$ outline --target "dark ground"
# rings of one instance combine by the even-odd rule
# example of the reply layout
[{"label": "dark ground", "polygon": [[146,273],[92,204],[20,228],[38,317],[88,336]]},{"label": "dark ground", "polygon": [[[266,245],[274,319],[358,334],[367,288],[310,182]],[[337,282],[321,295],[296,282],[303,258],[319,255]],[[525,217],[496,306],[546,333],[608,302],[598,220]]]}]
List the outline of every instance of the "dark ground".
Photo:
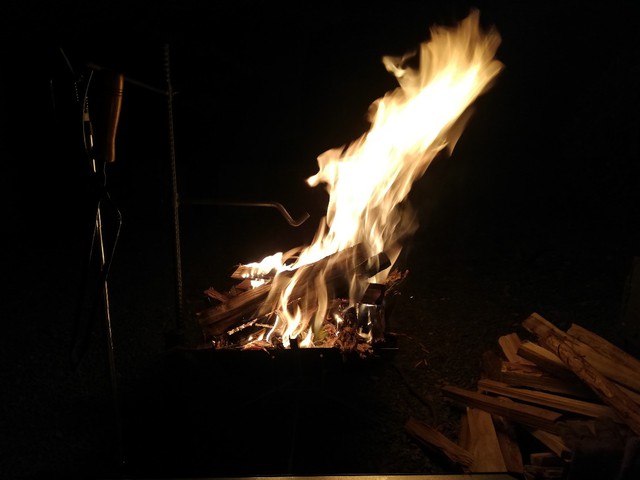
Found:
[{"label": "dark ground", "polygon": [[[468,12],[468,4],[347,7],[334,5],[260,9],[246,4],[222,7],[169,2],[158,10],[135,3],[123,8],[38,6],[9,7],[4,30],[2,175],[5,284],[2,305],[0,478],[190,477],[327,474],[450,474],[459,470],[433,452],[427,451],[404,433],[403,425],[411,415],[428,422],[453,439],[457,434],[459,409],[441,396],[440,386],[474,387],[483,351],[497,348],[498,336],[515,331],[522,335],[521,322],[534,310],[563,329],[578,322],[636,355],[639,326],[623,325],[626,288],[634,256],[640,255],[640,171],[638,165],[639,60],[634,41],[638,9],[631,3],[553,7],[538,3],[478,5],[485,23],[496,25],[504,40],[497,56],[506,66],[492,90],[483,96],[452,157],[436,161],[411,192],[422,226],[405,250],[403,262],[410,272],[386,329],[396,348],[368,361],[344,360],[334,352],[216,352],[198,349],[202,338],[193,314],[203,305],[205,287],[225,288],[234,266],[311,240],[325,205],[323,193],[306,189],[303,179],[315,172],[315,156],[362,134],[367,105],[394,86],[379,61],[383,53],[404,53],[425,39],[429,25],[454,22]],[[153,86],[163,86],[163,44],[171,44],[177,162],[180,196],[245,201],[279,200],[296,216],[307,211],[312,217],[299,228],[290,227],[274,209],[186,206],[179,211],[184,307],[181,322],[177,313],[166,100],[147,88],[126,84],[118,138],[118,161],[109,169],[108,188],[124,219],[109,278],[110,300],[120,419],[115,419],[102,316],[98,314],[86,352],[75,370],[69,360],[93,212],[84,159],[76,147],[79,140],[68,89],[72,81],[56,47],[61,46],[80,71],[86,61],[121,68],[128,76]],[[105,228],[113,236],[112,212],[107,210]],[[118,446],[123,447],[124,469],[117,468]]]}]

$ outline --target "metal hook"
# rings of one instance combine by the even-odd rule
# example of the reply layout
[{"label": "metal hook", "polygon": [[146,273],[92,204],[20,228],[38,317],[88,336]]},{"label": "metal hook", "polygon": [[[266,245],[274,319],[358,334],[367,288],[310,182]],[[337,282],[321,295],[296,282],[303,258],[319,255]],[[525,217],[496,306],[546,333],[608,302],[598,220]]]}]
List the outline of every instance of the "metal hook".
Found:
[{"label": "metal hook", "polygon": [[237,202],[223,201],[204,199],[189,199],[185,201],[181,201],[182,204],[193,205],[227,206],[250,207],[269,207],[277,209],[290,226],[297,227],[303,224],[311,216],[306,212],[297,219],[294,219],[282,204],[278,202],[268,201],[270,202]]}]

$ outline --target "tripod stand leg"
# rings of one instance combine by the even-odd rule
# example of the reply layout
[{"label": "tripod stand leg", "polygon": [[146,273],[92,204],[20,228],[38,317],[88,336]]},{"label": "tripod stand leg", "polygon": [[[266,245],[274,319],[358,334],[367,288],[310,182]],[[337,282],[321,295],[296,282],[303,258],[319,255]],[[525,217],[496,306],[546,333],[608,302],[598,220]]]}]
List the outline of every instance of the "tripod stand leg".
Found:
[{"label": "tripod stand leg", "polygon": [[[104,322],[106,336],[108,364],[115,420],[116,436],[116,464],[119,469],[124,467],[123,433],[118,391],[117,372],[115,362],[115,357],[110,308],[109,291],[107,278],[105,277],[102,284],[104,307]],[[99,203],[96,215],[96,230],[101,259],[101,264],[103,269],[107,269],[107,261],[104,246],[103,230],[101,208]]]}]

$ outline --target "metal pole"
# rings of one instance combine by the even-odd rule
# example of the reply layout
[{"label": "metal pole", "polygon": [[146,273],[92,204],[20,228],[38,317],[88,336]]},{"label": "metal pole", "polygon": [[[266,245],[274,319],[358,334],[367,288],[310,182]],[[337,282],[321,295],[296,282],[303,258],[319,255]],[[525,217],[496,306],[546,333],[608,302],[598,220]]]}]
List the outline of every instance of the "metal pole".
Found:
[{"label": "metal pole", "polygon": [[170,61],[170,52],[169,45],[165,43],[164,50],[164,61],[167,92],[167,102],[168,124],[169,146],[171,173],[172,203],[174,235],[175,255],[176,295],[176,328],[179,335],[184,329],[183,306],[183,286],[182,269],[181,246],[180,231],[179,202],[177,178],[173,114],[173,90],[171,78]]}]

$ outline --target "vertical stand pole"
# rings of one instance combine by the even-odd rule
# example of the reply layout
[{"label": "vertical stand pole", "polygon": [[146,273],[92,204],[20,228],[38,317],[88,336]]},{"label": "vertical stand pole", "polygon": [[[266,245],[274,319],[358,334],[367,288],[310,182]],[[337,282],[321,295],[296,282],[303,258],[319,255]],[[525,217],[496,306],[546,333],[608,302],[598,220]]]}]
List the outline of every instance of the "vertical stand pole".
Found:
[{"label": "vertical stand pole", "polygon": [[179,201],[177,179],[173,114],[173,90],[171,78],[170,61],[170,52],[169,45],[165,43],[164,52],[164,59],[165,73],[167,88],[167,103],[169,143],[171,171],[172,204],[175,253],[176,295],[176,331],[181,335],[184,329],[183,306],[183,289],[182,266],[181,249],[179,207]]}]

